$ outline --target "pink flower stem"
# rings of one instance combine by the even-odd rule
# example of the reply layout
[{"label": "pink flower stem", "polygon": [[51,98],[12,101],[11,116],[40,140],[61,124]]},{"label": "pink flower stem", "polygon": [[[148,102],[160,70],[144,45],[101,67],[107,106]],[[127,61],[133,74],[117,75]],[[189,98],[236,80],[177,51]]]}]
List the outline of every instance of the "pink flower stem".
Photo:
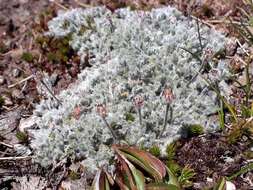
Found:
[{"label": "pink flower stem", "polygon": [[159,136],[161,137],[166,129],[166,128],[168,121],[168,116],[170,111],[170,116],[169,123],[171,123],[172,117],[172,106],[171,108],[170,103],[167,103],[166,106],[165,116],[164,123],[162,131],[161,131]]},{"label": "pink flower stem", "polygon": [[138,111],[139,119],[140,125],[142,125],[142,121],[141,108],[139,106]]}]

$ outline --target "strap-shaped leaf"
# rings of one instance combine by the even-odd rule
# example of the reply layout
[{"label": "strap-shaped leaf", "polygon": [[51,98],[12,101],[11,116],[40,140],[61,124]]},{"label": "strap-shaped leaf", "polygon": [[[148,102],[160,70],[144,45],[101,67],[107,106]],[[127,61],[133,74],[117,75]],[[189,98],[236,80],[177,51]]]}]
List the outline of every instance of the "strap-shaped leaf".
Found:
[{"label": "strap-shaped leaf", "polygon": [[219,182],[214,188],[213,190],[226,190],[226,179],[223,177]]},{"label": "strap-shaped leaf", "polygon": [[92,188],[90,189],[95,190],[102,190],[102,185],[104,184],[101,184],[102,172],[102,170],[100,170],[97,172],[92,184]]},{"label": "strap-shaped leaf", "polygon": [[181,190],[176,186],[171,184],[161,183],[151,183],[146,185],[146,189],[144,190]]},{"label": "strap-shaped leaf", "polygon": [[127,147],[113,146],[117,153],[117,150],[120,150],[119,154],[122,154],[129,160],[143,169],[153,177],[157,182],[161,182],[166,175],[166,167],[164,163],[163,163],[158,159],[149,153],[139,149],[131,147]]},{"label": "strap-shaped leaf", "polygon": [[125,161],[123,156],[120,155],[119,154],[117,159],[118,161],[116,168],[116,175],[115,179],[116,183],[120,186],[121,190],[122,188],[125,189],[137,190],[137,187],[135,185],[134,179],[130,170],[126,162]]},{"label": "strap-shaped leaf", "polygon": [[178,181],[178,179],[170,169],[166,166],[166,169],[169,176],[169,180],[168,184],[169,184],[173,185],[179,188],[180,190],[180,185]]},{"label": "strap-shaped leaf", "polygon": [[145,181],[143,173],[137,169],[135,167],[132,163],[127,160],[124,156],[120,155],[118,155],[122,157],[122,158],[126,163],[131,171],[132,176],[133,176],[136,187],[137,190],[145,190]]},{"label": "strap-shaped leaf", "polygon": [[107,177],[106,173],[103,170],[99,170],[96,175],[93,181],[92,185],[91,190],[110,190],[110,185],[108,180]]}]

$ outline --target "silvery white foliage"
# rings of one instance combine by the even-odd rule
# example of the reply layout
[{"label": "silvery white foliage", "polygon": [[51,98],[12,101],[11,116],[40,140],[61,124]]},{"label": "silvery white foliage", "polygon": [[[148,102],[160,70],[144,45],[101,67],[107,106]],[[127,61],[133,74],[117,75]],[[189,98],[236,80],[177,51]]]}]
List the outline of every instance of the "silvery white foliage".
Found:
[{"label": "silvery white foliage", "polygon": [[[39,130],[33,131],[35,137],[32,144],[41,163],[47,165],[69,156],[74,159],[79,158],[87,158],[82,162],[91,167],[90,172],[97,166],[107,165],[114,153],[109,149],[113,141],[112,136],[100,117],[96,112],[96,105],[100,103],[106,104],[108,114],[106,118],[109,124],[113,126],[116,134],[131,145],[141,145],[147,147],[157,143],[164,151],[167,144],[179,136],[179,130],[182,125],[189,124],[199,124],[204,126],[206,130],[215,130],[218,121],[208,116],[216,112],[218,107],[216,94],[208,88],[204,80],[198,75],[188,87],[187,84],[200,68],[200,63],[189,53],[180,48],[182,47],[192,52],[200,51],[196,22],[186,19],[178,10],[169,7],[151,10],[151,12],[133,11],[126,9],[121,9],[113,13],[102,7],[87,9],[74,9],[61,14],[49,22],[49,34],[57,37],[72,36],[70,44],[83,58],[87,56],[92,66],[82,71],[77,82],[68,89],[59,94],[58,98],[62,101],[62,106],[51,100],[43,100],[35,111]],[[200,30],[204,50],[210,49],[215,53],[224,49],[226,39],[218,33],[204,26]],[[172,87],[175,97],[172,105],[173,111],[173,118],[161,137],[157,137],[163,127],[166,103],[161,93],[166,86]],[[229,74],[224,59],[217,64],[210,61],[212,69],[218,72],[214,77],[207,73],[206,78],[212,78],[218,85],[225,86],[224,78]],[[144,98],[144,105],[142,109],[142,126],[140,126],[137,112],[131,100],[138,94]],[[73,110],[78,106],[83,111],[78,120],[73,117]],[[127,114],[133,116],[134,120],[125,119]]]}]

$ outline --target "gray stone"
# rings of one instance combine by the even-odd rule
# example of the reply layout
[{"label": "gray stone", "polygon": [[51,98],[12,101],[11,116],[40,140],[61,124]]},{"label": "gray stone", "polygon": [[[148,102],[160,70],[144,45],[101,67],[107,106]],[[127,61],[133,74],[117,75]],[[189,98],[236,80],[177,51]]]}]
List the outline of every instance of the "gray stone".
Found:
[{"label": "gray stone", "polygon": [[12,73],[13,77],[17,78],[18,77],[20,76],[21,72],[19,69],[15,68],[16,69],[13,69]]},{"label": "gray stone", "polygon": [[5,79],[1,74],[0,76],[0,85],[3,85],[5,83]]}]

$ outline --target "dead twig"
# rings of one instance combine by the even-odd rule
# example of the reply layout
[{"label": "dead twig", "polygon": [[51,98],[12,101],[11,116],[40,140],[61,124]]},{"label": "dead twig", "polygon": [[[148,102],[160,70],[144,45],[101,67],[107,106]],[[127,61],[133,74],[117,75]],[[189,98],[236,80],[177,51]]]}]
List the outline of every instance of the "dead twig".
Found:
[{"label": "dead twig", "polygon": [[241,23],[237,21],[230,21],[232,22],[223,19],[221,20],[207,20],[206,22],[210,23],[211,24],[232,24],[230,23],[240,25]]},{"label": "dead twig", "polygon": [[28,160],[33,158],[30,156],[19,156],[17,157],[4,157],[0,158],[0,161],[4,161],[15,160]]},{"label": "dead twig", "polygon": [[202,23],[210,27],[210,28],[214,28],[214,25],[211,24],[205,21],[194,16],[191,16],[192,19],[197,20]]},{"label": "dead twig", "polygon": [[27,81],[25,81],[25,83],[22,88],[20,93],[23,93],[27,85]]},{"label": "dead twig", "polygon": [[197,29],[199,42],[201,50],[202,53],[204,48],[203,46],[201,37],[200,30],[199,20],[197,19],[196,21],[197,25]]},{"label": "dead twig", "polygon": [[247,56],[249,56],[249,54],[242,45],[238,39],[236,39],[236,41],[240,47],[241,49],[242,47],[242,49]]},{"label": "dead twig", "polygon": [[74,1],[80,6],[84,8],[89,8],[93,6],[86,4],[82,3],[77,0]]},{"label": "dead twig", "polygon": [[52,96],[58,103],[60,105],[62,105],[61,101],[58,99],[50,89],[43,80],[40,81],[41,83],[48,91]]},{"label": "dead twig", "polygon": [[15,83],[8,86],[8,88],[12,88],[16,86],[17,85],[22,84],[22,83],[27,81],[33,78],[34,76],[35,75],[31,75],[27,77],[18,82]]},{"label": "dead twig", "polygon": [[0,144],[12,149],[14,148],[14,146],[3,142],[0,142]]},{"label": "dead twig", "polygon": [[241,57],[237,56],[234,57],[239,61],[245,66],[247,66],[247,64]]},{"label": "dead twig", "polygon": [[65,10],[68,10],[68,8],[56,1],[53,1],[54,4],[61,8]]}]

